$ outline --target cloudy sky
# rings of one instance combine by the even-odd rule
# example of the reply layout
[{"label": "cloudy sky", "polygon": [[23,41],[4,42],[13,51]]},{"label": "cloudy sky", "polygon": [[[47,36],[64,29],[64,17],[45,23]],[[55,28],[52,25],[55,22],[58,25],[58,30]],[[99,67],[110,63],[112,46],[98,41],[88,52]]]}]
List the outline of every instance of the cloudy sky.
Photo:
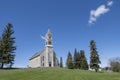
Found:
[{"label": "cloudy sky", "polygon": [[89,43],[91,39],[95,40],[100,57],[101,63],[102,61],[101,67],[107,66],[108,64],[108,59],[114,57],[120,56],[120,36],[119,38],[120,30],[120,0],[0,0],[0,34],[1,36],[3,30],[7,24],[9,22],[13,24],[15,32],[14,36],[16,37],[16,43],[15,45],[17,46],[15,62],[14,66],[19,67],[27,67],[29,59],[32,55],[41,50],[45,47],[44,43],[45,41],[41,37],[41,35],[44,36],[49,28],[50,28],[53,36],[53,41],[54,49],[57,54],[58,58],[63,56],[63,58],[64,65],[67,57],[68,51],[69,51],[73,54],[75,48],[77,48],[78,52],[80,50],[85,50],[85,54],[87,58],[87,59],[89,63],[90,52],[89,47]]}]

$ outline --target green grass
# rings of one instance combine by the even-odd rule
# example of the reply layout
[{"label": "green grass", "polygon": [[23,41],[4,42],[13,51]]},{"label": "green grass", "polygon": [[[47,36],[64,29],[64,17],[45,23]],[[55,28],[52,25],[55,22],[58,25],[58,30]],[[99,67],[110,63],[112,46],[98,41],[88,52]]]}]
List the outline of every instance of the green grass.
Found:
[{"label": "green grass", "polygon": [[77,69],[69,70],[71,69],[59,68],[39,68],[35,69],[20,69],[4,70],[0,70],[0,80],[120,80],[120,73],[108,73],[106,72],[107,73],[103,72],[105,73],[99,72],[98,73],[91,71],[86,71]]}]

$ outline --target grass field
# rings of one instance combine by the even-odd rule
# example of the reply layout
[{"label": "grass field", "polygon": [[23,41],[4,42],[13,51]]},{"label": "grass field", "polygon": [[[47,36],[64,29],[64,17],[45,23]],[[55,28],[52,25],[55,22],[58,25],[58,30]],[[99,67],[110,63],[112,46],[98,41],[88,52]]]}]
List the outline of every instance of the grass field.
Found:
[{"label": "grass field", "polygon": [[87,71],[75,69],[73,70],[62,68],[42,68],[44,69],[39,68],[37,69],[20,69],[4,70],[0,70],[0,80],[120,80],[120,73],[116,73],[98,72],[98,73],[91,71]]}]

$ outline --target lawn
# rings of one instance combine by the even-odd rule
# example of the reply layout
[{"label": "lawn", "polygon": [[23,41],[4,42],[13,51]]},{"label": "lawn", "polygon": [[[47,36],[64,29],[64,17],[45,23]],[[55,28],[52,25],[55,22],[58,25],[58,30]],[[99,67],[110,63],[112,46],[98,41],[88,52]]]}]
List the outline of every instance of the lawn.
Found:
[{"label": "lawn", "polygon": [[86,71],[77,69],[69,70],[71,69],[59,68],[39,68],[35,69],[20,69],[4,70],[0,70],[0,80],[120,80],[120,73],[115,73],[99,72],[98,73],[91,71]]}]

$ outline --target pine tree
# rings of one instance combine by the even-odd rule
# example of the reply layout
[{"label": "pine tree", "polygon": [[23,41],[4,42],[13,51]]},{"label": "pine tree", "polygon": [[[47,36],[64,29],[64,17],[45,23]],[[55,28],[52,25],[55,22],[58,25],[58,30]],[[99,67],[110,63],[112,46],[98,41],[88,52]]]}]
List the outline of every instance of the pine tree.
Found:
[{"label": "pine tree", "polygon": [[92,39],[90,42],[90,67],[91,69],[95,69],[96,73],[99,69],[99,65],[101,62],[99,59],[99,57],[95,43],[94,39],[93,41]]},{"label": "pine tree", "polygon": [[80,59],[80,54],[81,53],[77,52],[77,68],[80,69],[81,62]]},{"label": "pine tree", "polygon": [[75,47],[74,54],[74,59],[73,64],[74,62],[74,68],[77,68],[77,51]]},{"label": "pine tree", "polygon": [[85,56],[84,50],[81,50],[80,53],[80,69],[87,70],[88,70],[88,65],[87,60]]},{"label": "pine tree", "polygon": [[68,52],[68,56],[67,59],[66,64],[68,68],[69,69],[73,69],[74,67],[73,68],[73,63],[72,56],[70,52]]},{"label": "pine tree", "polygon": [[2,48],[1,44],[2,46],[2,41],[0,37],[0,69],[3,64],[2,61]]},{"label": "pine tree", "polygon": [[3,68],[4,64],[9,64],[10,68],[11,68],[14,63],[14,59],[15,55],[13,54],[14,52],[15,49],[16,51],[16,47],[14,46],[15,40],[15,38],[11,36],[15,33],[14,32],[12,29],[13,28],[12,24],[8,23],[8,24],[4,30],[0,41],[0,49],[1,59],[0,57],[1,68]]},{"label": "pine tree", "polygon": [[80,60],[79,51],[78,53],[76,48],[75,47],[74,54],[74,68],[76,68],[76,69],[80,68]]},{"label": "pine tree", "polygon": [[62,69],[63,65],[62,56],[61,58],[60,56],[60,66]]}]

